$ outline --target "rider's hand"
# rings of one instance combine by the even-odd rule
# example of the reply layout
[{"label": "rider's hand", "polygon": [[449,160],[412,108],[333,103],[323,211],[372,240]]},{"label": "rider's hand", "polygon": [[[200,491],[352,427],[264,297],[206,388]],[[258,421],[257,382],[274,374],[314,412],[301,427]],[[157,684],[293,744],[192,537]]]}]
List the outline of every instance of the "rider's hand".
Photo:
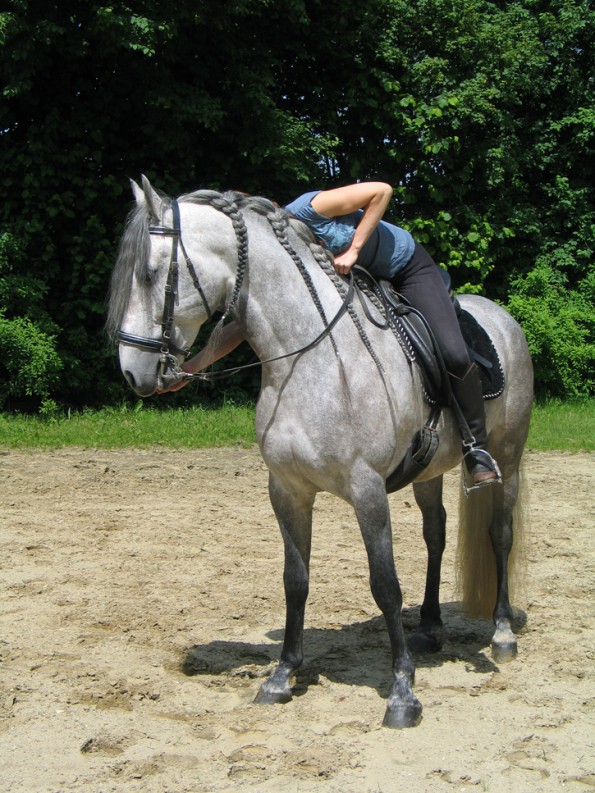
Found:
[{"label": "rider's hand", "polygon": [[334,257],[334,265],[336,272],[342,275],[347,275],[356,263],[358,258],[357,253],[350,248],[342,253]]},{"label": "rider's hand", "polygon": [[[159,395],[174,392],[179,390],[185,387],[191,380],[184,378],[175,383],[168,387],[163,389],[157,389],[156,392]],[[181,367],[183,371],[188,371],[183,363],[182,367]]]}]

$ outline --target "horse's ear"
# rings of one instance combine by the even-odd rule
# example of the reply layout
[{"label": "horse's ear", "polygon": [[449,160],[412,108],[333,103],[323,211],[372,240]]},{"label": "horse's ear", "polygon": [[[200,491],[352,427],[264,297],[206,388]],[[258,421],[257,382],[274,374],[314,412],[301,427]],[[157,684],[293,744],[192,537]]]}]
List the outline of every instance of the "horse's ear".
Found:
[{"label": "horse's ear", "polygon": [[134,180],[130,179],[131,187],[133,192],[134,198],[138,206],[144,205],[145,201],[144,194],[142,189]]},{"label": "horse's ear", "polygon": [[142,187],[147,207],[155,224],[159,224],[161,222],[162,214],[162,208],[163,204],[162,200],[152,186],[146,176],[142,175]]},{"label": "horse's ear", "polygon": [[142,188],[131,179],[131,184],[133,192],[137,205],[145,205],[150,214],[154,224],[158,224],[161,222],[163,202],[146,177],[142,175]]}]

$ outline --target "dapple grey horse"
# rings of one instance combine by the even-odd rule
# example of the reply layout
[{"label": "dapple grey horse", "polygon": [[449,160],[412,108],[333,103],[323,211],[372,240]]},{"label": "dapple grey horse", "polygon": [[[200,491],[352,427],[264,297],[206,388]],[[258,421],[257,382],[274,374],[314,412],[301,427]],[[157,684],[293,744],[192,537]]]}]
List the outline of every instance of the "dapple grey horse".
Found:
[{"label": "dapple grey horse", "polygon": [[[120,368],[137,395],[147,396],[182,377],[180,364],[205,321],[218,311],[235,319],[262,364],[262,382],[256,410],[256,430],[261,453],[269,471],[269,494],[284,542],[285,636],[279,664],[261,687],[255,701],[266,703],[288,702],[292,697],[291,678],[302,662],[304,617],[308,589],[313,504],[317,493],[324,490],[348,502],[354,509],[368,554],[371,592],[386,621],[391,644],[393,681],[384,719],[388,727],[414,727],[421,719],[422,707],[413,691],[415,666],[402,628],[402,596],[395,567],[386,483],[429,413],[416,366],[411,366],[393,333],[368,320],[359,302],[351,299],[343,279],[333,273],[332,260],[304,226],[267,199],[202,190],[173,200],[160,195],[143,176],[142,187],[132,183],[137,205],[129,217],[112,278],[107,327],[119,344]],[[519,496],[521,458],[527,435],[532,402],[532,367],[526,343],[518,324],[499,306],[479,296],[461,296],[460,302],[487,330],[499,355],[507,383],[501,396],[486,403],[490,451],[499,463],[503,482],[462,498],[461,530],[465,536],[461,561],[466,595],[476,613],[490,608],[496,626],[491,649],[498,662],[512,659],[518,652],[508,591],[514,519],[516,545],[523,527],[512,514]],[[428,551],[426,588],[415,646],[429,650],[439,647],[441,628],[439,589],[446,516],[442,501],[442,475],[462,462],[461,438],[450,408],[443,410],[438,426],[440,442],[433,460],[412,486],[423,517],[423,532]]]}]

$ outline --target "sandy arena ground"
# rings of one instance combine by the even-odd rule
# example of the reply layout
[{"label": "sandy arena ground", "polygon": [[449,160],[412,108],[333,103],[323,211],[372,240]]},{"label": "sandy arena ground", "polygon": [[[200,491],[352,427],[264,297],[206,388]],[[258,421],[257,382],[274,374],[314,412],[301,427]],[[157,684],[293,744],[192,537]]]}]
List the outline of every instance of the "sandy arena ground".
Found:
[{"label": "sandy arena ground", "polygon": [[[252,699],[279,652],[284,615],[281,542],[268,500],[266,471],[256,449],[219,449],[204,451],[67,449],[54,452],[0,451],[1,490],[0,781],[1,793],[109,793],[204,793],[211,791],[366,793],[489,791],[493,793],[584,791],[595,788],[593,550],[595,467],[592,455],[528,454],[526,465],[531,493],[531,531],[528,543],[528,593],[516,662],[498,667],[490,657],[491,624],[465,618],[454,596],[457,474],[447,476],[446,495],[450,533],[443,580],[444,621],[449,638],[439,655],[419,658],[415,691],[425,707],[423,721],[417,729],[396,731],[380,727],[390,682],[389,648],[383,624],[369,591],[364,550],[352,512],[328,494],[317,499],[311,590],[307,618],[305,666],[297,678],[293,703],[270,707],[254,705]],[[398,570],[404,592],[406,628],[414,628],[423,591],[425,558],[418,511],[409,488],[391,496]]]}]

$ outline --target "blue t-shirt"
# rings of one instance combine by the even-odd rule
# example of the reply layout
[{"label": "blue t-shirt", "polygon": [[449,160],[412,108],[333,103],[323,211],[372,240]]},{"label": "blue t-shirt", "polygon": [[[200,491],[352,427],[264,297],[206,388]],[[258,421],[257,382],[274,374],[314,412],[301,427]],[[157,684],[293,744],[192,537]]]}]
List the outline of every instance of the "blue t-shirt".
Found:
[{"label": "blue t-shirt", "polygon": [[[381,220],[360,252],[357,263],[376,277],[391,278],[412,258],[415,243],[410,233],[399,227]],[[352,241],[357,227],[364,213],[361,210],[334,218],[328,217],[317,212],[312,206],[311,201],[320,191],[311,191],[300,196],[285,207],[289,213],[306,224],[319,239],[324,242],[333,254],[339,254],[348,248]]]}]

